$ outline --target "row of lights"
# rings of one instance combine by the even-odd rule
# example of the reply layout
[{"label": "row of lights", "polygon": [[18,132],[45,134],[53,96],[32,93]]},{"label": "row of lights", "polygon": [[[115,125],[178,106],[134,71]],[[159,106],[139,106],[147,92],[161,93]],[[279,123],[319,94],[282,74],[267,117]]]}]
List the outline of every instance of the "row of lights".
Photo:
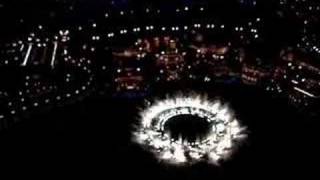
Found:
[{"label": "row of lights", "polygon": [[[190,29],[188,28],[190,27],[186,25],[184,26],[177,26],[167,27],[163,26],[159,29],[162,31],[167,31],[169,28],[172,31],[180,31],[181,29],[186,30]],[[129,33],[128,29],[121,29],[119,32],[119,34],[123,35]],[[213,29],[217,26],[214,24],[205,24],[207,25],[203,27],[206,27],[208,29]],[[145,29],[147,31],[151,31],[155,29],[156,28],[152,25],[148,26],[146,26]],[[132,29],[132,32],[136,33],[137,32],[141,32],[141,29],[143,28],[137,27]],[[115,37],[115,33],[113,32],[109,32],[108,34],[107,32],[107,37],[110,38]],[[202,24],[194,24],[193,27],[196,28],[201,28],[202,26]],[[98,36],[94,36],[93,35],[92,40],[100,40],[100,37]],[[222,24],[221,26],[220,24],[220,28],[223,29],[225,28],[225,25]]]},{"label": "row of lights", "polygon": [[[187,6],[185,6],[185,7],[181,9],[177,8],[175,11],[178,13],[182,11],[182,10],[187,12],[188,11],[191,9]],[[121,11],[118,13],[122,16],[124,16],[126,14],[125,11]],[[110,19],[110,15],[109,13],[105,13],[104,16],[104,17],[108,19],[109,17]],[[150,8],[146,8],[145,11],[147,13],[151,13],[151,9]],[[200,7],[199,9],[201,12],[205,10],[205,8],[204,7]],[[155,12],[158,14],[161,12],[160,8],[159,10],[158,8]],[[134,11],[132,10],[128,12],[131,14],[134,14]]]}]

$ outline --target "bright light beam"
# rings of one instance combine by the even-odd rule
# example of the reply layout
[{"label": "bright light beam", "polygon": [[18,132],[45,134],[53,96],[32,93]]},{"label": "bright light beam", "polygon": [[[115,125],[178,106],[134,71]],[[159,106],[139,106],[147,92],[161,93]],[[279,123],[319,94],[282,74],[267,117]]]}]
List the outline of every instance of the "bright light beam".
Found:
[{"label": "bright light beam", "polygon": [[33,45],[31,42],[28,47],[28,49],[26,55],[22,64],[20,65],[25,66],[26,66],[28,62],[28,60],[30,56],[31,51],[33,47]]}]

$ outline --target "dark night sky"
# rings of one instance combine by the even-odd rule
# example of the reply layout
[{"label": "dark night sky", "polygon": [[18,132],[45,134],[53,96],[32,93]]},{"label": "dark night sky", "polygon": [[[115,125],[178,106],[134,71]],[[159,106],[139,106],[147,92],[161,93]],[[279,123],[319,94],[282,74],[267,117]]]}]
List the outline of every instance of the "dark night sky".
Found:
[{"label": "dark night sky", "polygon": [[[142,100],[120,100],[95,95],[75,104],[55,108],[54,110],[36,113],[0,133],[0,162],[12,170],[21,169],[26,170],[30,168],[34,171],[49,172],[48,176],[62,172],[66,172],[75,176],[84,174],[94,177],[101,177],[109,179],[131,178],[144,179],[211,179],[248,178],[259,179],[264,178],[275,179],[281,176],[289,176],[304,175],[306,180],[308,175],[316,174],[316,165],[319,152],[318,143],[318,123],[302,114],[289,105],[285,99],[274,99],[268,94],[254,87],[240,86],[225,86],[219,85],[207,87],[193,87],[208,92],[211,97],[220,96],[228,102],[244,125],[248,126],[249,138],[230,161],[225,162],[220,168],[204,163],[189,167],[171,167],[158,162],[153,156],[130,141],[133,124],[137,122],[138,107],[142,105]],[[57,3],[53,0],[13,0],[6,2],[0,3],[1,36],[0,41],[26,30],[24,29],[17,29],[16,25],[21,17],[28,19],[31,23],[29,29],[36,22],[46,22],[56,25],[63,25],[71,21],[75,23],[87,20],[101,14],[108,3],[106,0],[67,0]],[[128,7],[125,0],[116,1],[116,7]],[[134,1],[133,6],[139,7],[146,2],[144,0]],[[71,12],[67,10],[71,4],[79,8]],[[190,0],[179,1],[178,4],[191,4]],[[158,3],[164,6],[172,1],[167,0]],[[275,13],[268,13],[270,7],[266,6],[264,10],[270,15]],[[28,28],[28,24],[22,27]]]}]

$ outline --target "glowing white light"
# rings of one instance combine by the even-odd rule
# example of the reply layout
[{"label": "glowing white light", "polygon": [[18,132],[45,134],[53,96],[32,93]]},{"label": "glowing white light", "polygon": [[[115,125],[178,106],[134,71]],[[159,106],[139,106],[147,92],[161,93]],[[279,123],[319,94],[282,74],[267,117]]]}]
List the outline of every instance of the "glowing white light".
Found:
[{"label": "glowing white light", "polygon": [[33,47],[33,45],[31,42],[28,47],[28,49],[26,55],[22,64],[22,66],[26,66],[30,56],[31,51]]},{"label": "glowing white light", "polygon": [[[196,96],[192,95],[188,97],[181,96],[170,98],[160,101],[156,101],[145,110],[141,112],[141,118],[140,125],[134,133],[134,141],[140,144],[155,154],[162,161],[177,165],[187,163],[194,163],[207,160],[207,161],[218,165],[220,161],[229,157],[232,153],[233,147],[241,140],[246,137],[245,130],[233,116],[227,107],[222,105],[219,101],[211,102],[204,96]],[[210,131],[206,138],[192,142],[183,141],[182,138],[175,140],[166,132],[164,127],[167,121],[174,117],[180,115],[195,115],[204,119],[210,124]]]},{"label": "glowing white light", "polygon": [[54,49],[52,54],[51,63],[50,62],[51,68],[54,68],[55,65],[56,55],[58,47],[58,42],[54,42]]}]

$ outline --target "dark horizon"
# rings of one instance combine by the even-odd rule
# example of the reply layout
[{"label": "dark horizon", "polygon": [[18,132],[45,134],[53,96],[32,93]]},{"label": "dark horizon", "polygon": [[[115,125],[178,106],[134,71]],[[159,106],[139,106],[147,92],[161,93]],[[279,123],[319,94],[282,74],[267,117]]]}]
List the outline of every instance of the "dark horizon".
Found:
[{"label": "dark horizon", "polygon": [[[285,0],[259,1],[251,0],[207,1],[181,0],[156,2],[141,0],[137,1],[81,0],[15,0],[0,2],[0,82],[0,157],[3,161],[17,164],[17,170],[30,168],[57,174],[64,171],[81,177],[84,174],[112,179],[127,178],[148,179],[152,178],[183,179],[276,178],[280,176],[288,177],[299,175],[306,177],[317,174],[318,139],[320,84],[320,35],[318,30],[320,26],[320,3],[312,0],[290,2]],[[134,133],[141,124],[141,113],[164,98],[206,96],[211,103],[219,99],[245,128],[246,138],[234,147],[230,158],[223,159],[220,165],[212,164],[204,156],[199,163],[169,164],[155,156],[150,147],[141,145],[133,140]],[[173,140],[183,135],[186,140],[195,141],[209,134],[211,126],[204,117],[188,114],[168,118],[163,134],[170,133]],[[184,152],[187,158],[189,152]]]}]

